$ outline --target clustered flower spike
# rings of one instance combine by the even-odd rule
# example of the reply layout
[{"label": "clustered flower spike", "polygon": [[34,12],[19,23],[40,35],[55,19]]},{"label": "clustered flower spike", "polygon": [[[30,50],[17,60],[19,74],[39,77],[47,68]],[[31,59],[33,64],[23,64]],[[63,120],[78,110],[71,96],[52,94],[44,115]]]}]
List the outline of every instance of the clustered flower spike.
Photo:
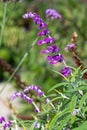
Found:
[{"label": "clustered flower spike", "polygon": [[[41,112],[40,111],[37,105],[35,104],[34,99],[29,97],[28,94],[30,91],[35,91],[38,95],[39,97],[43,97],[42,96],[46,98],[47,97],[43,94],[45,93],[42,91],[40,86],[37,86],[31,85],[27,87],[23,90],[25,91],[19,92],[17,92],[12,95],[10,99],[12,101],[17,98],[20,97],[21,97],[23,101],[26,100],[28,101],[28,104],[33,104],[33,105],[35,108],[35,112],[37,113]],[[48,99],[46,99],[46,100],[47,100]]]},{"label": "clustered flower spike", "polygon": [[11,128],[12,122],[10,121],[6,121],[5,117],[3,116],[1,116],[0,119],[0,124],[3,124],[3,130],[5,130],[9,128]]},{"label": "clustered flower spike", "polygon": [[[33,19],[34,23],[37,25],[39,30],[41,30],[38,34],[39,38],[40,37],[44,36],[46,38],[38,40],[37,44],[40,45],[46,44],[47,45],[47,49],[43,50],[42,49],[42,54],[48,54],[47,58],[46,58],[49,62],[51,65],[56,64],[60,62],[63,62],[64,60],[64,58],[62,54],[60,54],[60,50],[59,47],[55,44],[55,40],[52,36],[51,38],[50,31],[48,28],[47,22],[46,24],[43,20],[38,14],[30,12],[27,12],[27,13],[23,15],[23,18],[27,19],[29,18]],[[63,17],[54,9],[47,9],[46,12],[46,17],[49,18],[56,19],[60,19]],[[68,76],[72,73],[69,72],[72,72],[68,70],[68,73],[67,71],[63,71],[65,72],[63,73],[62,74],[67,77]],[[65,68],[63,69],[65,70]]]},{"label": "clustered flower spike", "polygon": [[61,19],[62,18],[61,14],[60,14],[54,9],[47,9],[46,12],[46,16],[47,18],[56,19]]}]

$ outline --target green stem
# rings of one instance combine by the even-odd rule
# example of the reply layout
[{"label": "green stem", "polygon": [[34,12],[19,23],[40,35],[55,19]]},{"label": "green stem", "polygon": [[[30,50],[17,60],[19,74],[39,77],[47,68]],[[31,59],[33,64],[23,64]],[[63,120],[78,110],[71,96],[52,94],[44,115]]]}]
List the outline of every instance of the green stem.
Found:
[{"label": "green stem", "polygon": [[0,93],[3,92],[3,91],[6,87],[7,85],[13,77],[18,70],[25,60],[29,54],[29,53],[32,48],[36,43],[38,39],[39,38],[35,39],[35,40],[32,44],[31,46],[24,55],[23,57],[16,68],[15,69],[11,76],[9,78],[5,85],[0,91]]},{"label": "green stem", "polygon": [[4,30],[6,20],[6,16],[7,6],[7,1],[4,6],[4,11],[2,23],[1,28],[0,41],[0,48],[2,43],[2,38]]}]

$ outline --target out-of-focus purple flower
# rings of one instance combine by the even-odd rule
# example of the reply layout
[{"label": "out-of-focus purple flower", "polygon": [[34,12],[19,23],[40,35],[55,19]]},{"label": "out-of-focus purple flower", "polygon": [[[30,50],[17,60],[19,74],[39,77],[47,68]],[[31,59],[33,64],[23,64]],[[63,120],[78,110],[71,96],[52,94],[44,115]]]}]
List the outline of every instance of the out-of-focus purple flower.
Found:
[{"label": "out-of-focus purple flower", "polygon": [[66,67],[62,69],[61,72],[65,77],[68,77],[70,74],[71,76],[72,70],[68,67]]},{"label": "out-of-focus purple flower", "polygon": [[50,37],[47,37],[42,40],[39,40],[38,43],[38,45],[46,44],[50,44],[54,43],[54,38]]},{"label": "out-of-focus purple flower", "polygon": [[28,100],[28,104],[31,104],[33,102],[33,98],[29,98]]},{"label": "out-of-focus purple flower", "polygon": [[41,89],[38,89],[37,94],[38,92],[38,96],[43,96],[44,94],[43,90],[42,92]]},{"label": "out-of-focus purple flower", "polygon": [[10,128],[12,124],[11,121],[9,121],[5,123],[3,127],[4,129],[5,130],[8,128]]},{"label": "out-of-focus purple flower", "polygon": [[61,14],[60,14],[54,9],[47,9],[46,12],[46,16],[47,18],[56,19],[61,19],[62,18]]},{"label": "out-of-focus purple flower", "polygon": [[23,97],[23,92],[17,92],[13,94],[10,99],[12,102],[15,98],[19,97]]},{"label": "out-of-focus purple flower", "polygon": [[28,12],[24,14],[23,17],[23,18],[27,19],[30,18],[34,18],[35,16],[32,12]]},{"label": "out-of-focus purple flower", "polygon": [[50,64],[55,64],[59,62],[62,62],[64,58],[63,58],[62,54],[58,54],[58,55],[51,56],[47,56],[47,60],[50,60]]},{"label": "out-of-focus purple flower", "polygon": [[59,52],[60,51],[60,47],[59,49],[57,45],[51,45],[53,46],[48,46],[47,49],[42,51],[42,54],[53,53]]},{"label": "out-of-focus purple flower", "polygon": [[39,29],[43,29],[47,28],[47,23],[43,22],[42,21],[40,25],[39,23],[38,29],[41,30]]},{"label": "out-of-focus purple flower", "polygon": [[72,113],[73,116],[75,116],[79,113],[80,109],[74,109],[74,111]]},{"label": "out-of-focus purple flower", "polygon": [[75,43],[71,43],[73,44],[68,44],[66,48],[64,49],[68,50],[72,50],[75,49],[76,46]]},{"label": "out-of-focus purple flower", "polygon": [[51,33],[50,32],[48,29],[46,29],[42,30],[42,31],[38,33],[38,36],[46,36]]},{"label": "out-of-focus purple flower", "polygon": [[1,116],[0,119],[0,123],[6,122],[5,121],[5,120],[4,116]]},{"label": "out-of-focus purple flower", "polygon": [[46,100],[47,105],[50,101],[50,99],[48,97]]},{"label": "out-of-focus purple flower", "polygon": [[39,113],[40,111],[38,107],[36,107],[35,110],[36,113]]},{"label": "out-of-focus purple flower", "polygon": [[41,17],[40,19],[40,16],[35,14],[33,19],[35,24],[39,25],[42,24],[43,21]]},{"label": "out-of-focus purple flower", "polygon": [[40,128],[40,123],[38,121],[35,125],[35,128]]}]

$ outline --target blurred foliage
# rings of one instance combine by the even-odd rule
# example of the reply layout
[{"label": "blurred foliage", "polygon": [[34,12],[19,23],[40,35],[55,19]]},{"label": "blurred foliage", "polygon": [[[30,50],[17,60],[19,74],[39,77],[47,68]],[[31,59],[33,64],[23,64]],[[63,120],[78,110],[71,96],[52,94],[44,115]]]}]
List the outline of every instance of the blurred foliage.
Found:
[{"label": "blurred foliage", "polygon": [[[56,42],[61,49],[61,52],[64,54],[67,61],[69,63],[72,65],[74,64],[70,53],[65,51],[65,49],[64,49],[68,43],[71,43],[71,36],[74,31],[76,31],[78,35],[78,47],[79,53],[84,62],[86,63],[87,40],[87,21],[86,16],[87,6],[85,1],[79,0],[62,0],[64,1],[58,0],[24,0],[24,2],[9,2],[7,6],[6,20],[3,37],[2,40],[2,45],[0,49],[0,57],[1,57],[6,60],[15,68],[19,63],[27,49],[28,48],[30,47],[33,42],[37,37],[37,33],[38,31],[32,20],[24,20],[22,17],[25,12],[30,11],[36,12],[41,15],[41,16],[46,22],[45,14],[45,10],[48,8],[54,8],[59,11],[58,12],[62,14],[63,19],[59,21],[55,20],[49,21],[49,29],[51,30],[51,34],[56,40]],[[33,83],[34,84],[40,85],[45,89],[43,90],[48,90],[51,86],[61,81],[62,79],[57,75],[51,71],[52,67],[49,63],[47,63],[46,59],[43,55],[42,57],[41,50],[45,47],[35,45],[31,50],[29,56],[28,56],[18,72],[20,73],[22,80],[29,84]],[[0,2],[0,25],[1,25],[3,17],[3,15],[4,3]],[[57,70],[61,68],[61,64],[57,64],[59,65],[54,65],[53,68]],[[3,79],[8,79],[8,78],[4,76]],[[1,73],[5,73],[1,69]]]}]

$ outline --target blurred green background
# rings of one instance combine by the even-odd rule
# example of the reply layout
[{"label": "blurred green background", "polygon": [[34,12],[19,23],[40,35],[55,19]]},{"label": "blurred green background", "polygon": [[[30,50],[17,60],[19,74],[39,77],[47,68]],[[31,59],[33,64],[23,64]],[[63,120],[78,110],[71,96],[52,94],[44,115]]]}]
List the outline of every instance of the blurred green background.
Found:
[{"label": "blurred green background", "polygon": [[[9,63],[15,68],[19,63],[26,52],[27,48],[29,48],[33,42],[37,37],[38,30],[36,25],[34,24],[32,20],[26,20],[22,18],[23,14],[29,11],[36,12],[45,20],[43,21],[47,21],[45,15],[45,10],[49,8],[53,8],[57,10],[61,15],[62,13],[62,20],[50,20],[48,26],[51,31],[51,36],[52,36],[56,39],[56,43],[61,49],[61,51],[64,55],[68,64],[73,66],[75,64],[72,59],[72,54],[68,52],[64,51],[67,44],[71,43],[71,37],[73,33],[73,32],[77,32],[78,36],[78,43],[77,45],[80,56],[86,65],[87,53],[86,55],[87,49],[87,15],[86,17],[87,9],[87,1],[85,0],[25,0],[22,2],[9,2],[7,6],[6,21],[6,22],[2,39],[2,45],[0,48],[0,57],[4,59]],[[43,46],[39,46],[36,44],[31,50],[28,56],[18,71],[21,77],[22,81],[24,81],[28,84],[34,84],[42,86],[45,91],[47,91],[50,87],[63,80],[60,76],[52,71],[52,69],[59,70],[63,67],[61,66],[63,65],[59,64],[51,66],[46,60],[46,56],[41,54],[41,50],[45,47]],[[0,66],[0,82],[8,80],[9,76],[5,71],[4,72]],[[0,2],[0,24],[2,23],[4,6],[5,3]],[[1,28],[0,26],[0,30],[1,32]]]}]

